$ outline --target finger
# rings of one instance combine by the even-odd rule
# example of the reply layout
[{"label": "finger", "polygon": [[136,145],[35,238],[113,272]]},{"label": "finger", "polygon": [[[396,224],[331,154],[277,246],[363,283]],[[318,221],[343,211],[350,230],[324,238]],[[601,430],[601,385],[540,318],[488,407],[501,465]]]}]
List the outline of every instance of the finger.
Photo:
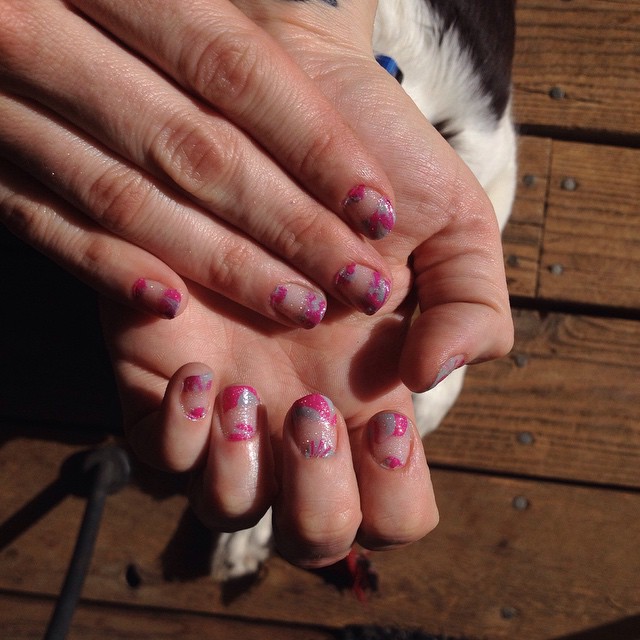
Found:
[{"label": "finger", "polygon": [[[401,356],[400,369],[403,381],[414,392],[424,391],[435,386],[454,370],[464,365],[503,356],[511,349],[513,342],[513,327],[503,263],[495,257],[501,256],[500,237],[492,210],[488,203],[489,211],[483,215],[466,215],[463,210],[446,230],[433,236],[414,252],[415,283],[420,305],[420,314],[411,327]],[[468,238],[474,238],[473,246],[469,246]]]},{"label": "finger", "polygon": [[[129,3],[126,13],[112,0],[91,1],[77,0],[72,4],[167,73],[189,91],[198,95],[246,131],[275,157],[290,173],[331,210],[353,221],[357,229],[373,238],[384,237],[396,220],[390,202],[383,194],[391,194],[390,185],[380,165],[359,141],[323,94],[269,35],[228,2],[208,3],[168,3],[156,0],[145,3]],[[353,187],[366,187],[366,197],[353,198]]]},{"label": "finger", "polygon": [[[181,188],[193,194],[201,189],[188,178],[195,177],[208,194],[199,193],[205,207],[225,219],[311,278],[322,288],[350,306],[367,313],[374,313],[385,303],[391,280],[380,257],[364,240],[338,221],[328,224],[324,209],[307,196],[301,195],[296,185],[269,163],[263,152],[244,139],[230,145],[234,152],[223,151],[224,158],[201,157],[203,149],[214,154],[222,148],[210,131],[211,123],[194,120],[192,133],[197,139],[187,143],[194,163],[190,170],[179,157],[181,150],[171,154],[173,176]],[[116,158],[104,149],[87,149],[88,141],[77,133],[65,130],[64,122],[53,123],[49,115],[7,96],[3,101],[3,137],[7,146],[22,155],[33,171],[41,171],[40,179],[46,182],[55,179],[54,187],[73,188],[75,198],[104,225],[120,235],[132,231],[135,224],[148,243],[169,238],[176,260],[170,263],[176,270],[263,313],[268,300],[278,285],[289,283],[295,303],[278,310],[291,311],[299,307],[297,297],[306,300],[308,293],[317,295],[317,288],[306,286],[306,292],[295,287],[303,286],[288,270],[289,277],[272,284],[267,293],[259,277],[255,285],[247,282],[240,286],[255,288],[253,302],[246,301],[242,292],[233,297],[235,282],[226,283],[224,289],[215,279],[236,278],[229,269],[246,254],[235,245],[229,252],[235,260],[223,260],[205,242],[199,224],[206,210],[198,208],[201,216],[177,216],[186,208],[195,208],[183,198],[176,213],[171,196],[158,185],[154,185],[155,198],[148,197],[149,181],[140,178],[130,166],[124,171]],[[118,149],[126,154],[130,151],[135,164],[148,164],[148,156],[141,141],[134,149]],[[146,246],[150,251],[167,259],[166,247]],[[219,222],[207,226],[211,233],[222,228]],[[124,145],[136,136],[120,134]],[[228,129],[228,124],[219,122],[217,134],[222,135],[220,127]],[[122,107],[107,105],[109,114]],[[183,96],[189,108],[203,115]],[[356,277],[344,277],[346,272],[355,270]],[[218,271],[207,271],[213,260]],[[271,195],[256,202],[256,194]],[[96,122],[94,134],[100,135],[100,124]],[[234,176],[229,175],[229,162],[235,169]],[[136,121],[153,121],[153,115]],[[118,141],[108,140],[112,146],[121,146]],[[222,193],[229,187],[234,193]],[[100,122],[110,116],[105,112]],[[153,225],[148,218],[153,211]],[[183,251],[186,243],[191,253]],[[178,236],[184,244],[175,243]],[[177,237],[171,232],[178,227]],[[141,215],[144,206],[148,215]],[[163,100],[153,100],[156,106]],[[151,162],[157,166],[164,161]],[[184,237],[188,230],[192,237]],[[35,156],[37,163],[29,162]]]},{"label": "finger", "polygon": [[357,486],[346,427],[342,418],[329,399],[317,393],[300,399],[293,406],[286,420],[283,437],[280,492],[274,507],[274,531],[276,544],[280,552],[291,562],[306,567],[318,567],[330,564],[346,556],[354,540],[361,518]]},{"label": "finger", "polygon": [[[149,254],[159,255],[178,272],[274,320],[292,326],[312,328],[321,321],[326,309],[326,298],[314,283],[278,260],[247,237],[217,220],[185,199],[161,187],[132,167],[44,115],[31,105],[0,95],[0,136],[5,143],[1,153],[9,156],[107,230],[103,231],[52,195],[42,196],[51,200],[48,216],[38,207],[31,194],[34,181],[23,178],[11,191],[23,193],[19,203],[5,213],[7,224],[24,228],[24,238],[100,290],[119,300],[136,302],[169,316],[181,310],[180,297],[186,290],[181,280],[164,264]],[[90,250],[100,243],[104,253],[90,275],[85,272],[92,267]],[[30,211],[30,224],[21,224],[19,211]],[[71,217],[81,233],[73,233],[67,223]],[[160,282],[177,282],[181,287],[163,287]]]},{"label": "finger", "polygon": [[362,517],[358,538],[359,543],[370,549],[389,549],[417,541],[434,528],[438,521],[438,511],[421,441],[413,422],[406,415],[393,411],[382,411],[372,417],[365,428],[359,431],[359,442],[354,444]]},{"label": "finger", "polygon": [[0,221],[16,235],[43,253],[93,288],[116,301],[163,318],[172,318],[182,313],[188,302],[187,287],[180,277],[164,263],[151,254],[109,233],[89,221],[71,206],[37,183],[18,168],[0,158]]},{"label": "finger", "polygon": [[166,471],[179,472],[190,471],[203,464],[209,447],[212,419],[212,411],[215,394],[214,378],[212,370],[206,365],[199,363],[190,363],[180,368],[171,378],[166,388],[160,409],[151,411],[139,420],[127,421],[125,427],[128,441],[139,458],[148,464]]},{"label": "finger", "polygon": [[191,487],[191,504],[201,520],[211,528],[218,531],[235,531],[253,526],[258,522],[272,503],[276,490],[273,461],[265,410],[256,390],[247,384],[226,386],[217,397],[206,464],[196,476]]}]

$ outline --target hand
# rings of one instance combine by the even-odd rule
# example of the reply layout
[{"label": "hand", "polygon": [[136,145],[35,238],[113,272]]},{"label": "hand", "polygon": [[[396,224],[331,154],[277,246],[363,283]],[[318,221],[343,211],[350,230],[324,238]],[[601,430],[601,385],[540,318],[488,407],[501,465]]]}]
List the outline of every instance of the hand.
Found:
[{"label": "hand", "polygon": [[[109,297],[165,317],[177,316],[187,305],[187,286],[178,273],[286,325],[312,327],[321,319],[326,302],[322,289],[358,308],[371,311],[366,300],[345,297],[335,277],[347,264],[358,263],[388,279],[389,268],[360,232],[377,237],[392,227],[393,213],[385,194],[392,194],[384,172],[324,96],[273,40],[227,0],[178,3],[119,0],[63,2],[56,0],[3,0],[0,48],[0,219],[15,233]],[[353,187],[367,184],[369,199],[358,204],[347,197]],[[380,209],[387,216],[382,227],[375,224]]]},{"label": "hand", "polygon": [[[406,464],[391,470],[375,462],[381,451],[370,444],[367,423],[379,411],[413,416],[409,388],[420,392],[442,378],[452,363],[474,362],[502,355],[511,347],[512,331],[498,230],[490,205],[475,179],[395,83],[373,61],[366,42],[373,15],[341,21],[331,13],[332,26],[341,25],[348,37],[344,42],[315,25],[313,31],[291,18],[264,22],[332,100],[383,161],[396,187],[399,216],[394,232],[378,246],[392,268],[394,289],[384,311],[372,318],[358,318],[333,301],[324,322],[310,333],[275,329],[215,295],[194,287],[190,308],[176,324],[150,323],[112,308],[105,317],[123,397],[130,442],[144,459],[163,468],[193,472],[192,502],[200,517],[215,529],[237,529],[253,523],[270,503],[274,506],[277,546],[289,560],[307,566],[320,566],[344,556],[355,537],[373,549],[415,541],[436,524],[437,511],[417,432],[409,425]],[[334,457],[306,460],[295,442],[300,425],[294,424],[300,396],[318,392],[330,397],[342,417],[337,417]],[[230,385],[254,386],[269,417],[266,426],[257,413],[255,440],[227,442],[224,437],[225,389]],[[194,397],[184,390],[197,388],[188,378],[213,374],[212,386]],[[414,303],[408,257],[413,259],[414,290],[422,312],[411,326]],[[300,18],[330,8],[310,3],[296,5]],[[351,24],[366,31],[364,36],[349,35]],[[200,417],[194,421],[184,414],[193,408]],[[215,409],[212,399],[221,393]]]}]

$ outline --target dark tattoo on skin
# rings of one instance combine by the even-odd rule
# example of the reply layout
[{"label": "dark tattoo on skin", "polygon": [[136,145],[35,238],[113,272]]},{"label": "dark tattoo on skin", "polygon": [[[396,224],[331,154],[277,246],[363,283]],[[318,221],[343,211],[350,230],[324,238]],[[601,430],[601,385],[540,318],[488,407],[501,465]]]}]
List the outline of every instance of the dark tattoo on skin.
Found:
[{"label": "dark tattoo on skin", "polygon": [[[320,0],[331,6],[336,7],[338,6],[338,4],[337,0]],[[294,0],[292,1],[302,2],[300,1],[305,2],[309,0],[307,0]]]}]

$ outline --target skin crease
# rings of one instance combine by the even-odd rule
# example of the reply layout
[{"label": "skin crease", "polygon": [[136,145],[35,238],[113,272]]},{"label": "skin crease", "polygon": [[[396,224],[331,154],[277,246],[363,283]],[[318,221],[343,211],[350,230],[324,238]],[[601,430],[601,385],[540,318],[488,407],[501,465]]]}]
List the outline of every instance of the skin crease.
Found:
[{"label": "skin crease", "polygon": [[[468,171],[392,79],[371,60],[367,33],[374,15],[349,16],[341,26],[347,40],[327,36],[316,20],[311,31],[303,22],[319,5],[303,2],[297,26],[291,14],[266,18],[264,4],[257,15],[317,82],[370,147],[381,157],[397,191],[398,219],[395,229],[378,248],[391,266],[393,288],[388,303],[373,318],[361,317],[332,299],[323,323],[309,332],[280,328],[189,282],[191,300],[186,312],[167,323],[104,304],[105,326],[121,388],[131,443],[144,458],[174,470],[197,469],[191,501],[204,521],[216,528],[216,488],[207,483],[212,470],[204,463],[211,436],[205,427],[188,453],[176,458],[166,417],[172,391],[168,390],[163,413],[157,413],[169,379],[186,362],[204,362],[213,369],[216,391],[233,382],[255,386],[267,410],[274,451],[275,482],[285,489],[274,495],[271,489],[256,499],[255,515],[270,503],[274,504],[276,542],[287,559],[305,566],[320,566],[344,556],[355,536],[372,548],[392,547],[419,539],[436,524],[437,512],[420,442],[414,432],[409,462],[401,469],[380,471],[364,443],[367,420],[379,410],[394,410],[414,419],[408,387],[421,391],[434,381],[442,364],[461,353],[470,361],[499,357],[511,349],[512,331],[497,225],[483,192]],[[286,460],[291,460],[289,409],[297,398],[314,391],[329,396],[344,417],[349,433],[350,455],[332,469],[331,481],[338,489],[329,495],[315,491],[328,481],[316,467],[306,467],[297,484],[312,486],[304,495],[293,489]],[[337,454],[321,462],[334,461],[349,448],[345,438],[338,436]],[[410,325],[416,297],[421,309],[421,315]],[[338,13],[330,11],[334,30]],[[411,254],[414,274],[406,267]],[[356,36],[348,26],[358,24]],[[320,527],[329,520],[332,530]],[[235,523],[225,520],[227,529]]]}]

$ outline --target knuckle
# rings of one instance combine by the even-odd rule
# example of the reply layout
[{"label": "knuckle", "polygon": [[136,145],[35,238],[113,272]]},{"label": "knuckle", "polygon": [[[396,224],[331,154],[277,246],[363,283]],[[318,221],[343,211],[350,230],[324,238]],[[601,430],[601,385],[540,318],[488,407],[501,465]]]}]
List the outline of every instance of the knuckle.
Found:
[{"label": "knuckle", "polygon": [[16,235],[21,238],[30,238],[38,235],[35,227],[38,223],[40,219],[38,215],[38,207],[34,205],[23,197],[14,193],[9,193],[3,195],[0,199],[0,221],[4,224]]},{"label": "knuckle", "polygon": [[84,246],[81,258],[81,269],[83,274],[91,280],[95,279],[102,280],[101,275],[108,271],[109,266],[117,262],[118,258],[114,251],[114,245],[109,236],[98,234],[91,234],[91,235]]},{"label": "knuckle", "polygon": [[323,171],[323,167],[326,167],[326,160],[340,156],[340,149],[338,141],[334,132],[325,128],[319,127],[313,127],[315,134],[313,139],[307,147],[302,149],[298,148],[295,152],[301,155],[297,158],[292,159],[300,168],[301,174],[312,180],[316,180],[322,177]]},{"label": "knuckle", "polygon": [[355,509],[324,508],[319,510],[309,509],[300,510],[298,517],[298,536],[304,546],[330,556],[336,548],[341,548],[351,543],[354,539],[361,517],[360,511]]},{"label": "knuckle", "polygon": [[176,184],[196,198],[207,201],[220,185],[226,183],[235,172],[239,162],[236,143],[229,126],[221,124],[213,132],[200,122],[194,122],[190,117],[176,116],[158,134],[151,146],[150,153],[153,163]]},{"label": "knuckle", "polygon": [[109,168],[91,183],[87,197],[87,205],[91,211],[94,218],[100,225],[117,235],[123,237],[131,236],[144,222],[147,201],[150,196],[148,186],[142,176],[118,166]]},{"label": "knuckle", "polygon": [[187,81],[196,92],[206,97],[213,98],[217,104],[233,106],[244,100],[264,75],[261,74],[264,57],[260,55],[260,50],[255,36],[240,29],[220,31],[212,38],[209,33],[201,37],[201,42],[197,41],[185,51],[181,64]]},{"label": "knuckle", "polygon": [[314,247],[315,258],[319,260],[320,256],[324,251],[325,246],[339,245],[341,238],[339,232],[339,227],[323,223],[320,219],[320,212],[309,207],[309,210],[301,210],[299,215],[293,217],[279,228],[273,240],[273,250],[286,261],[294,265],[298,266],[308,261],[309,257],[309,247]]},{"label": "knuckle", "polygon": [[233,235],[224,239],[220,238],[216,245],[216,250],[208,269],[209,282],[220,291],[239,291],[242,287],[243,275],[252,272],[251,265],[251,252],[248,244],[237,242]]}]

